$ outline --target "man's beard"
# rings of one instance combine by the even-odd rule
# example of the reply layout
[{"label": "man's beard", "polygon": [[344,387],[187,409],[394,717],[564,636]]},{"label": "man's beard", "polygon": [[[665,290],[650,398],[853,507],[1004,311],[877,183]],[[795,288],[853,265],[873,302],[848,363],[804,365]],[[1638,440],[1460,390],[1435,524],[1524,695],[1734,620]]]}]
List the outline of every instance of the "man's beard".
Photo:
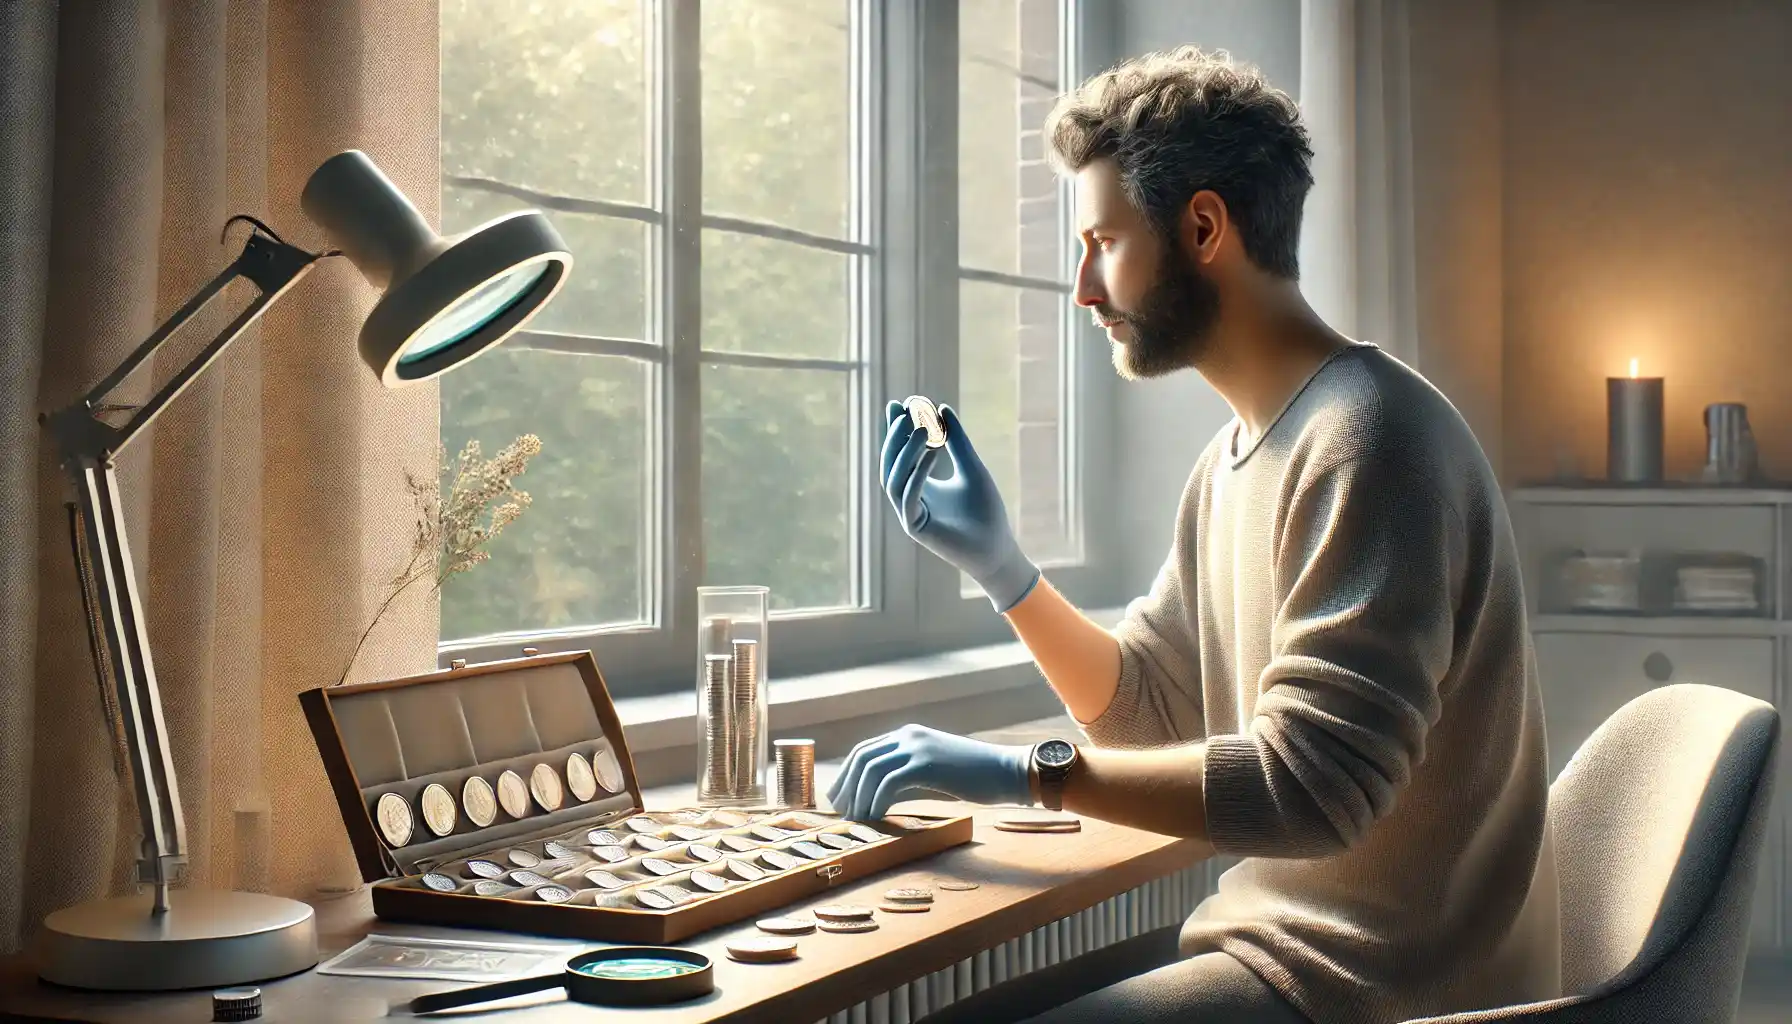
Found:
[{"label": "man's beard", "polygon": [[1121,321],[1130,326],[1128,341],[1112,343],[1113,364],[1120,375],[1130,380],[1155,378],[1197,365],[1207,349],[1219,312],[1219,296],[1216,288],[1174,244],[1167,249],[1164,268],[1134,312],[1123,312],[1104,306],[1097,306],[1094,313],[1104,321]]}]

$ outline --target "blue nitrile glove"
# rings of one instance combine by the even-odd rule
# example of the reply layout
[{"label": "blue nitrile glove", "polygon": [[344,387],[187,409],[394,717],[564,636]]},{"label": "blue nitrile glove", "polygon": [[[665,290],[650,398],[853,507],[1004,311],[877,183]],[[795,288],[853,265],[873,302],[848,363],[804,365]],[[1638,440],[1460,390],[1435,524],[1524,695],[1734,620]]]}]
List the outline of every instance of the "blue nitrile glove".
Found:
[{"label": "blue nitrile glove", "polygon": [[[1029,594],[1040,578],[1040,569],[1022,552],[1011,531],[1005,507],[994,480],[977,455],[955,411],[949,405],[939,408],[947,435],[944,449],[927,449],[925,430],[917,430],[901,402],[890,402],[887,411],[888,425],[881,456],[881,480],[887,497],[900,518],[904,531],[919,544],[972,578],[987,595],[998,613],[1006,613]],[[934,479],[929,475],[933,464],[942,451],[950,458],[955,472],[949,479]]]},{"label": "blue nitrile glove", "polygon": [[997,745],[912,724],[858,744],[851,752],[827,796],[836,811],[855,820],[875,820],[884,817],[891,805],[903,799],[939,795],[980,804],[1031,803],[1030,771],[1032,747]]}]

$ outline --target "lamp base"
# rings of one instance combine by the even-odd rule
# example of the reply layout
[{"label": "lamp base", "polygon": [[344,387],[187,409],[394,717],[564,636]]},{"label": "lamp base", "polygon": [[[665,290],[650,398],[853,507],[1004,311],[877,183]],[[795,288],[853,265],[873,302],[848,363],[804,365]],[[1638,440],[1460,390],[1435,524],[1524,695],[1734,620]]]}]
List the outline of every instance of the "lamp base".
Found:
[{"label": "lamp base", "polygon": [[314,910],[303,902],[253,892],[170,890],[168,911],[152,916],[152,893],[87,902],[57,911],[46,918],[37,945],[39,976],[45,981],[74,988],[116,991],[161,991],[232,986],[286,976],[315,966],[319,961]]}]

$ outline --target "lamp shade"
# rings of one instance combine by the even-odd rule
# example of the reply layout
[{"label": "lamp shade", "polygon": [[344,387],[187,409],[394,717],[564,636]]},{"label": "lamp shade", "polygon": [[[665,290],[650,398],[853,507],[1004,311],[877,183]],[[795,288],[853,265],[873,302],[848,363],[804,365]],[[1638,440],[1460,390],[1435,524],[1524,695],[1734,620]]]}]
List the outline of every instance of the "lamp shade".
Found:
[{"label": "lamp shade", "polygon": [[514,212],[452,237],[439,236],[392,181],[362,151],[350,150],[328,159],[312,175],[300,196],[301,209],[383,295],[365,320],[358,341],[362,357],[387,387],[397,387],[438,376],[492,347],[523,326],[562,286],[573,261],[566,245],[545,216],[535,211]]}]

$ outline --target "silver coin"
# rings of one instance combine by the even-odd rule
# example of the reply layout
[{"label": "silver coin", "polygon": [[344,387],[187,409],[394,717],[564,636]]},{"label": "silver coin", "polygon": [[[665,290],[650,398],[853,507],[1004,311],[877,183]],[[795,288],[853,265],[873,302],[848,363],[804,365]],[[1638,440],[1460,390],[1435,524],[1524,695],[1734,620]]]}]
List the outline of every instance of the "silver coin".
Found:
[{"label": "silver coin", "polygon": [[832,904],[815,907],[812,912],[821,922],[868,920],[872,919],[874,912],[870,906],[848,904]]},{"label": "silver coin", "polygon": [[821,921],[817,923],[821,931],[836,933],[858,933],[878,930],[879,925],[875,920]]},{"label": "silver coin", "polygon": [[705,845],[694,845],[688,846],[688,853],[693,860],[705,863],[712,863],[721,859],[723,855],[716,848]]},{"label": "silver coin", "polygon": [[720,892],[729,887],[730,883],[726,879],[706,871],[694,871],[688,876],[691,884],[712,893]]},{"label": "silver coin", "polygon": [[635,833],[646,833],[655,832],[660,828],[660,824],[651,818],[638,816],[629,819],[625,822],[625,826]]},{"label": "silver coin", "polygon": [[671,909],[678,902],[670,895],[656,888],[641,891],[635,894],[635,898],[642,906],[652,910],[664,910]]},{"label": "silver coin", "polygon": [[936,449],[945,446],[946,432],[943,420],[936,405],[926,396],[914,395],[905,400],[904,406],[915,429],[925,430],[927,434],[926,447]]},{"label": "silver coin", "polygon": [[529,815],[529,797],[528,786],[515,771],[506,769],[499,777],[497,788],[499,803],[510,817],[519,819]]},{"label": "silver coin", "polygon": [[423,884],[433,890],[440,892],[452,892],[459,888],[459,882],[455,879],[439,872],[429,872],[420,877]]},{"label": "silver coin", "polygon": [[848,834],[865,843],[874,843],[887,838],[884,834],[869,826],[861,824],[854,824],[848,828]]},{"label": "silver coin", "polygon": [[836,851],[844,851],[855,847],[861,844],[848,836],[837,833],[823,833],[815,836],[815,841]]},{"label": "silver coin", "polygon": [[526,850],[514,849],[506,852],[506,858],[513,866],[528,868],[540,864],[542,858]]},{"label": "silver coin", "polygon": [[806,841],[800,841],[792,844],[788,849],[812,860],[818,860],[833,856],[835,852],[815,843]]},{"label": "silver coin", "polygon": [[569,755],[566,766],[566,777],[567,787],[578,802],[588,802],[596,796],[597,784],[590,765],[583,756],[575,752]]},{"label": "silver coin", "polygon": [[376,818],[382,835],[391,847],[397,848],[407,845],[414,834],[414,815],[405,800],[399,794],[387,792],[380,797],[376,805]]},{"label": "silver coin", "polygon": [[741,853],[750,852],[759,848],[759,844],[745,837],[736,835],[726,835],[719,838],[719,843],[734,852]]},{"label": "silver coin", "polygon": [[609,747],[593,752],[591,766],[596,781],[601,788],[613,795],[624,791],[624,774],[615,753]]},{"label": "silver coin", "polygon": [[514,884],[525,887],[548,884],[552,879],[531,870],[518,870],[512,873],[510,877]]},{"label": "silver coin", "polygon": [[794,834],[774,826],[762,825],[749,830],[751,835],[766,842],[777,842]]},{"label": "silver coin", "polygon": [[559,842],[547,842],[544,847],[544,852],[550,857],[558,859],[565,858],[574,858],[580,855],[578,851]]},{"label": "silver coin", "polygon": [[612,831],[601,829],[593,829],[587,833],[587,841],[594,846],[612,845],[620,845],[625,842],[625,838]]},{"label": "silver coin", "polygon": [[592,847],[590,852],[593,857],[607,863],[614,863],[625,859],[629,856],[623,847],[614,845],[601,845]]},{"label": "silver coin", "polygon": [[639,849],[649,852],[656,852],[664,850],[671,845],[668,841],[652,835],[641,834],[633,837],[634,845]]},{"label": "silver coin", "polygon": [[644,858],[639,862],[642,869],[656,875],[668,875],[676,873],[681,870],[680,866],[662,859],[651,858]]},{"label": "silver coin", "polygon": [[446,787],[438,783],[431,783],[423,791],[419,800],[426,826],[437,836],[446,836],[452,833],[457,819],[457,807],[454,799]]},{"label": "silver coin", "polygon": [[504,866],[488,859],[476,859],[467,862],[466,867],[467,871],[481,878],[488,879],[500,878],[507,870]]},{"label": "silver coin", "polygon": [[481,828],[491,825],[495,820],[497,812],[497,799],[489,783],[482,777],[476,775],[468,778],[463,785],[461,801],[463,810],[474,825]]},{"label": "silver coin", "polygon": [[679,840],[687,842],[697,841],[707,838],[709,833],[702,829],[687,825],[679,825],[668,830],[670,835]]},{"label": "silver coin", "polygon": [[756,927],[771,934],[782,935],[808,934],[816,930],[816,923],[813,919],[792,917],[777,917],[757,921]]},{"label": "silver coin", "polygon": [[544,902],[555,904],[567,902],[573,897],[573,892],[562,886],[549,884],[542,886],[534,891],[534,896]]},{"label": "silver coin", "polygon": [[558,774],[550,765],[538,764],[532,770],[529,785],[529,789],[536,802],[544,811],[551,812],[558,810],[564,804],[564,787]]},{"label": "silver coin", "polygon": [[578,863],[579,857],[562,857],[542,861],[533,868],[541,873],[550,875],[560,873],[573,867]]},{"label": "silver coin", "polygon": [[789,870],[798,866],[804,862],[787,853],[776,850],[765,850],[760,855],[760,860],[769,867],[777,871]]},{"label": "silver coin", "polygon": [[659,887],[660,891],[672,897],[676,902],[681,903],[697,898],[697,894],[676,884],[667,884]]},{"label": "silver coin", "polygon": [[937,879],[934,884],[939,888],[948,891],[971,891],[980,888],[978,883],[966,881],[946,879]]},{"label": "silver coin", "polygon": [[592,869],[584,873],[584,877],[594,885],[607,890],[621,889],[630,883],[607,870],[599,869]]},{"label": "silver coin", "polygon": [[915,887],[905,887],[888,890],[883,895],[884,901],[894,903],[931,903],[935,896],[930,889]]},{"label": "silver coin", "polygon": [[473,891],[475,895],[486,897],[502,895],[514,891],[515,887],[504,882],[492,879],[480,879],[474,883]]},{"label": "silver coin", "polygon": [[721,869],[739,880],[747,882],[755,881],[765,877],[765,871],[757,865],[748,860],[734,860],[726,863]]}]

